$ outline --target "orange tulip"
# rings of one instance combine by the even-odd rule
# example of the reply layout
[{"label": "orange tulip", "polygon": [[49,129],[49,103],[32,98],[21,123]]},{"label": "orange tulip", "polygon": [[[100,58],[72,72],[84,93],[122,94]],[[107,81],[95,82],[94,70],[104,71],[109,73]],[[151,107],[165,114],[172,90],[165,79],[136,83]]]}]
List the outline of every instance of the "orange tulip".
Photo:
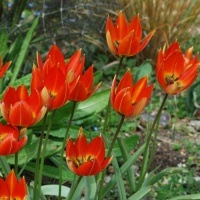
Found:
[{"label": "orange tulip", "polygon": [[38,68],[34,65],[33,69],[32,74],[31,88],[36,88],[41,92],[43,103],[47,105],[48,110],[53,110],[63,106],[67,102],[69,98],[70,92],[70,88],[73,88],[76,82],[77,77],[81,74],[84,66],[85,57],[81,55],[81,50],[77,50],[67,63],[65,63],[64,57],[58,48],[54,43],[47,56],[44,65],[38,53],[37,57],[38,63]]},{"label": "orange tulip", "polygon": [[141,43],[142,37],[142,29],[140,21],[138,15],[133,18],[129,24],[127,22],[121,10],[116,21],[116,25],[115,27],[110,17],[108,16],[106,23],[106,38],[108,46],[111,52],[119,56],[125,56],[129,57],[135,55],[144,49],[153,35],[155,31],[155,30],[151,31],[145,38]]},{"label": "orange tulip", "polygon": [[0,105],[1,110],[3,118],[10,124],[14,126],[24,127],[28,127],[34,124],[35,124],[42,119],[46,111],[46,106],[43,106],[42,101],[40,94],[37,90],[33,90],[29,96],[28,93],[27,89],[24,85],[20,85],[16,90],[12,87],[8,87],[8,88],[4,94],[3,98]]},{"label": "orange tulip", "polygon": [[0,55],[0,77],[1,79],[6,72],[11,63],[11,61],[6,63],[4,66],[2,63],[2,58]]},{"label": "orange tulip", "polygon": [[2,200],[6,199],[5,200],[9,199],[12,200],[16,199],[17,200],[27,200],[27,194],[25,178],[24,177],[22,178],[18,181],[15,174],[13,170],[8,174],[8,175],[5,181],[1,178],[0,179],[0,199]]},{"label": "orange tulip", "polygon": [[200,65],[200,61],[198,61],[198,54],[193,57],[192,56],[192,52],[193,48],[189,48],[184,55],[183,53],[182,53],[179,45],[177,41],[175,41],[166,51],[164,50],[160,50],[158,55],[156,67],[156,74],[158,82],[167,94],[171,94],[175,95],[180,92],[187,89],[190,85],[194,82],[198,75],[198,66]]},{"label": "orange tulip", "polygon": [[72,101],[83,101],[90,97],[99,87],[101,83],[99,83],[93,90],[92,88],[94,76],[93,78],[93,66],[90,66],[87,71],[82,75],[80,75],[77,79],[77,83],[75,83],[75,87],[73,88],[69,99]]},{"label": "orange tulip", "polygon": [[127,117],[133,117],[139,115],[142,111],[148,102],[150,98],[154,85],[147,86],[147,76],[141,78],[134,86],[132,82],[132,77],[130,71],[127,71],[122,78],[119,83],[117,89],[115,89],[116,87],[116,75],[114,78],[111,89],[111,104],[114,110],[119,113],[126,116]]},{"label": "orange tulip", "polygon": [[1,121],[0,123],[0,155],[6,156],[12,154],[13,154],[17,152],[26,144],[27,140],[27,136],[22,137],[24,138],[19,139],[20,135],[18,128],[8,124],[6,125],[2,125]]},{"label": "orange tulip", "polygon": [[79,176],[88,176],[95,175],[99,173],[108,166],[112,159],[112,157],[109,157],[105,159],[105,150],[103,138],[100,136],[95,137],[90,143],[87,142],[86,137],[83,133],[83,131],[81,127],[79,131],[78,137],[74,144],[71,138],[69,138],[67,143],[66,146],[66,161],[68,166],[71,171]]}]

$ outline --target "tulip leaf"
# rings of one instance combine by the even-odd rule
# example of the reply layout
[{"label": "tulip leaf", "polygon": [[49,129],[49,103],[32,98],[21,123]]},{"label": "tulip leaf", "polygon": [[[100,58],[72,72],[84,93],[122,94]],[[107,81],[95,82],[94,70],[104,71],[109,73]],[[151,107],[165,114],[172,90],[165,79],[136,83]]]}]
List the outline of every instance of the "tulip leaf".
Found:
[{"label": "tulip leaf", "polygon": [[[52,178],[59,179],[59,169],[56,165],[56,167],[47,165],[44,165],[43,172],[43,176],[46,176]],[[62,180],[65,181],[72,181],[74,179],[74,175],[69,171],[65,170],[63,170],[62,176]],[[35,171],[35,163],[33,162],[29,162],[26,166],[26,168],[25,169],[29,171],[34,173]]]},{"label": "tulip leaf", "polygon": [[142,64],[139,68],[139,70],[137,74],[136,73],[136,78],[135,82],[136,82],[143,77],[146,76],[150,77],[150,76],[152,72],[152,66],[148,60],[147,60],[142,63]]},{"label": "tulip leaf", "polygon": [[[83,119],[85,120],[94,115],[102,111],[107,105],[110,92],[110,90],[105,90],[94,94],[88,99],[85,101],[78,103],[77,104],[73,120],[76,125],[77,120]],[[67,122],[71,113],[72,107],[73,102],[67,102],[63,107],[59,108],[55,115],[53,122],[53,126],[54,130],[56,129],[55,127],[59,128],[62,127],[66,127],[67,125],[66,121]],[[42,123],[42,119],[40,122],[33,126],[33,129],[37,130],[41,130]],[[47,118],[47,124],[49,124],[50,119],[51,115],[48,115]]]},{"label": "tulip leaf", "polygon": [[94,176],[84,176],[85,188],[85,199],[95,199],[96,192],[97,188],[96,181]]},{"label": "tulip leaf", "polygon": [[192,199],[199,200],[200,198],[200,194],[193,194],[189,195],[185,195],[174,197],[168,200],[194,200]]},{"label": "tulip leaf", "polygon": [[1,29],[0,36],[0,42],[1,46],[0,51],[0,56],[2,56],[2,59],[5,57],[8,52],[8,36],[7,31],[2,31]]},{"label": "tulip leaf", "polygon": [[143,187],[138,191],[130,197],[129,196],[128,200],[141,200],[141,198],[142,198],[151,191],[151,187],[149,186],[145,187]]},{"label": "tulip leaf", "polygon": [[123,180],[122,178],[122,174],[117,161],[116,157],[114,155],[112,162],[114,168],[116,179],[118,190],[120,199],[122,200],[126,200],[126,193]]},{"label": "tulip leaf", "polygon": [[[45,185],[41,186],[41,190],[44,195],[58,196],[59,189],[59,185],[53,184],[49,185]],[[62,197],[66,197],[68,194],[70,190],[70,188],[62,185],[61,188],[62,189],[61,194]]]},{"label": "tulip leaf", "polygon": [[28,51],[31,41],[33,34],[37,26],[39,19],[40,18],[36,18],[33,22],[32,25],[29,30],[27,34],[24,39],[23,43],[22,43],[20,51],[18,56],[13,70],[13,74],[10,81],[9,85],[12,85],[16,79],[18,75],[25,58],[26,55]]},{"label": "tulip leaf", "polygon": [[[137,161],[139,157],[143,152],[145,148],[145,146],[143,145],[131,156],[130,156],[128,160],[120,167],[121,173],[122,175]],[[113,175],[111,179],[106,185],[103,190],[102,195],[103,193],[102,198],[108,194],[112,188],[116,183],[116,175]]]},{"label": "tulip leaf", "polygon": [[170,175],[168,174],[183,173],[187,173],[188,171],[187,169],[178,167],[170,167],[172,168],[167,168],[163,170],[157,174],[153,176],[151,173],[149,174],[150,178],[148,176],[146,179],[144,183],[142,184],[146,186],[148,185],[152,185],[156,183],[160,180],[165,176]]},{"label": "tulip leaf", "polygon": [[[134,149],[138,143],[139,139],[139,136],[137,135],[133,135],[125,138],[123,138],[125,144],[128,151],[130,151]],[[113,150],[115,154],[116,157],[122,156],[122,154],[119,146],[118,143],[115,143]]]}]

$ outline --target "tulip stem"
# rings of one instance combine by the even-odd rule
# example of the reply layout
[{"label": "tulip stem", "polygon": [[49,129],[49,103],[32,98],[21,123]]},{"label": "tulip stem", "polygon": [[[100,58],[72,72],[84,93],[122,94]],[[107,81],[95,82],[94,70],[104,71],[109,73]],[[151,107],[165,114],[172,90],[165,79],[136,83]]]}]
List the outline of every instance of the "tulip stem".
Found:
[{"label": "tulip stem", "polygon": [[34,193],[33,197],[35,197],[32,199],[36,200],[38,199],[37,196],[37,187],[38,181],[39,171],[39,167],[40,157],[42,145],[43,140],[44,136],[44,132],[46,124],[47,116],[48,112],[48,110],[45,114],[43,121],[42,128],[39,141],[37,153],[35,168],[34,186]]},{"label": "tulip stem", "polygon": [[122,115],[118,126],[116,132],[115,131],[114,137],[110,145],[110,147],[107,153],[107,157],[109,157],[111,154],[113,148],[116,140],[117,138],[123,123],[125,119],[125,115]]},{"label": "tulip stem", "polygon": [[79,176],[76,182],[73,186],[69,193],[69,196],[68,194],[67,200],[71,200],[80,182],[82,178],[82,176]]},{"label": "tulip stem", "polygon": [[17,177],[18,171],[18,152],[16,152],[15,155],[15,162],[14,171]]},{"label": "tulip stem", "polygon": [[[122,115],[118,126],[113,138],[107,153],[107,157],[109,157],[110,156],[116,140],[117,138],[123,123],[125,119],[125,117],[126,116]],[[103,188],[104,179],[106,171],[106,169],[104,169],[102,173],[101,179],[99,185],[98,200],[101,200],[101,196]]]},{"label": "tulip stem", "polygon": [[61,192],[62,178],[63,162],[63,156],[66,144],[66,143],[68,136],[69,131],[72,121],[75,111],[76,105],[77,102],[75,101],[73,101],[71,115],[69,121],[68,126],[66,130],[65,136],[62,144],[61,153],[60,161],[59,172],[59,198],[57,199],[61,199]]},{"label": "tulip stem", "polygon": [[[149,133],[147,136],[145,147],[143,158],[141,169],[141,170],[138,183],[137,190],[139,190],[141,186],[150,165],[152,161],[154,152],[155,150],[155,141],[153,143],[153,148],[151,152],[150,158],[150,162],[148,162],[149,157],[148,155],[149,153],[149,147],[151,139],[152,134],[157,123],[159,123],[161,114],[165,103],[167,99],[168,95],[167,93],[166,93],[162,103],[155,118]],[[157,137],[157,133],[154,139],[155,140],[156,140]],[[147,164],[148,163],[148,166]]]},{"label": "tulip stem", "polygon": [[50,119],[50,120],[47,131],[45,138],[43,147],[42,151],[41,160],[39,173],[38,186],[38,193],[40,196],[42,181],[42,174],[44,165],[44,161],[46,152],[46,148],[48,143],[49,134],[52,126],[54,117],[56,112],[56,110],[53,110],[52,115]]}]

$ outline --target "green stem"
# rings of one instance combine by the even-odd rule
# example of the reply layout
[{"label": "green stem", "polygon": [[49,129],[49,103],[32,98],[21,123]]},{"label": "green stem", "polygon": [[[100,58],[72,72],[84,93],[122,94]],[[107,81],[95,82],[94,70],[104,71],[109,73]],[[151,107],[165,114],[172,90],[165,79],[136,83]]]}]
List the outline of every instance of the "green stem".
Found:
[{"label": "green stem", "polygon": [[73,186],[71,190],[70,191],[69,196],[68,194],[67,200],[71,200],[80,182],[82,178],[82,176],[79,176],[79,177],[76,182]]},{"label": "green stem", "polygon": [[110,147],[107,153],[107,157],[109,157],[111,154],[113,148],[116,140],[117,138],[123,123],[125,118],[125,115],[122,115],[117,129],[114,135],[114,137],[110,145]]},{"label": "green stem", "polygon": [[53,110],[53,111],[49,124],[46,135],[44,142],[44,143],[42,151],[41,160],[39,173],[38,186],[38,193],[40,196],[42,181],[42,176],[44,164],[45,155],[46,153],[46,149],[48,142],[49,135],[53,122],[53,121],[55,114],[56,110]]},{"label": "green stem", "polygon": [[59,172],[59,199],[61,199],[61,192],[62,178],[63,162],[63,154],[65,149],[66,143],[68,136],[69,131],[72,121],[75,111],[76,105],[77,102],[73,101],[72,109],[71,114],[69,121],[68,127],[67,127],[64,139],[62,144],[61,153],[60,161]]},{"label": "green stem", "polygon": [[146,173],[148,170],[146,164],[148,161],[148,156],[147,156],[149,152],[148,151],[151,139],[152,134],[157,123],[159,123],[159,121],[163,108],[168,96],[168,94],[166,93],[162,103],[152,125],[150,132],[147,136],[147,137],[144,153],[142,164],[142,166],[139,179],[137,190],[139,190],[145,177]]},{"label": "green stem", "polygon": [[37,194],[38,179],[39,173],[39,167],[40,157],[42,145],[43,140],[44,136],[44,132],[46,124],[47,116],[48,112],[48,110],[45,114],[43,121],[41,134],[40,137],[39,141],[37,154],[35,168],[34,186],[34,192],[33,199],[36,200],[38,199]]},{"label": "green stem", "polygon": [[[116,140],[120,130],[124,121],[125,117],[125,116],[122,115],[117,129],[110,145],[110,148],[108,149],[107,156],[108,157],[110,156]],[[106,171],[106,169],[104,169],[102,173],[102,176],[99,184],[99,188],[98,199],[101,200],[102,193],[104,180],[105,175]]]},{"label": "green stem", "polygon": [[15,155],[15,162],[14,171],[17,177],[18,171],[18,152],[16,152]]}]

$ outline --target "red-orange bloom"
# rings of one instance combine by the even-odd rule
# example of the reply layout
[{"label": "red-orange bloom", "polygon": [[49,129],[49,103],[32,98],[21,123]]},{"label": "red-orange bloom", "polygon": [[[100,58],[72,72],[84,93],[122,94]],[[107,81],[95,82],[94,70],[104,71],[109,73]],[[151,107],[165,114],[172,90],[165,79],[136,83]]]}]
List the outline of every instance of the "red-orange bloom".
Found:
[{"label": "red-orange bloom", "polygon": [[156,67],[156,74],[158,82],[167,94],[171,94],[175,95],[180,92],[187,89],[190,85],[194,82],[198,75],[198,66],[200,65],[200,61],[198,61],[198,54],[193,57],[192,56],[192,52],[193,48],[189,48],[184,55],[183,53],[182,53],[179,45],[177,41],[175,41],[166,51],[164,50],[160,50],[158,55]]},{"label": "red-orange bloom", "polygon": [[4,66],[2,63],[2,58],[0,55],[0,77],[1,79],[6,72],[11,63],[11,61],[7,62]]},{"label": "red-orange bloom", "polygon": [[41,97],[40,93],[36,90],[32,90],[31,94],[29,96],[27,88],[23,85],[20,85],[16,90],[12,87],[8,87],[8,88],[4,94],[3,98],[0,105],[3,118],[10,124],[14,126],[24,127],[28,127],[36,123],[42,119],[46,111],[46,106],[43,106]]},{"label": "red-orange bloom", "polygon": [[66,103],[69,98],[70,93],[70,89],[74,87],[74,83],[76,82],[76,78],[81,74],[84,66],[85,57],[81,55],[81,49],[74,53],[67,63],[65,63],[64,57],[58,47],[54,44],[47,55],[45,63],[43,64],[39,54],[37,54],[38,68],[35,65],[33,68],[32,75],[31,88],[36,88],[41,92],[43,103],[47,105],[48,110],[53,110],[58,108],[62,106]]},{"label": "red-orange bloom", "polygon": [[23,136],[23,138],[19,139],[20,135],[18,128],[8,124],[7,125],[3,125],[0,121],[0,155],[6,156],[12,154],[16,153],[17,152],[26,144],[27,140],[27,136]]},{"label": "red-orange bloom", "polygon": [[0,179],[0,199],[3,200],[8,200],[6,199],[12,200],[16,199],[17,200],[26,200],[27,198],[27,194],[25,178],[24,177],[22,178],[18,181],[15,174],[13,170],[8,174],[8,175],[5,181],[1,178]]},{"label": "red-orange bloom", "polygon": [[145,38],[141,43],[142,37],[142,29],[140,21],[138,15],[133,18],[129,24],[127,22],[121,10],[116,21],[116,25],[115,27],[110,17],[108,16],[106,23],[106,38],[108,46],[111,52],[119,56],[127,56],[127,57],[135,55],[144,49],[153,35],[155,31],[155,30],[151,31]]},{"label": "red-orange bloom", "polygon": [[68,98],[72,101],[83,101],[90,97],[99,87],[101,83],[100,83],[93,89],[92,89],[94,77],[93,76],[93,66],[90,66],[87,71],[82,75],[81,75],[77,78],[77,82],[70,95],[70,98]]},{"label": "red-orange bloom", "polygon": [[117,89],[116,88],[116,75],[112,83],[111,94],[111,103],[114,110],[119,113],[126,116],[127,117],[133,117],[139,115],[142,111],[148,102],[150,98],[152,91],[154,87],[154,84],[147,86],[147,76],[141,78],[134,86],[132,82],[132,77],[130,71],[127,71],[122,78],[119,83]]},{"label": "red-orange bloom", "polygon": [[79,176],[88,176],[95,175],[99,173],[108,166],[112,159],[112,156],[105,159],[105,150],[103,138],[100,136],[95,137],[90,143],[87,142],[86,137],[83,133],[83,132],[82,128],[80,128],[78,137],[74,144],[71,138],[69,138],[67,143],[66,146],[66,161],[68,166],[71,171]]}]

